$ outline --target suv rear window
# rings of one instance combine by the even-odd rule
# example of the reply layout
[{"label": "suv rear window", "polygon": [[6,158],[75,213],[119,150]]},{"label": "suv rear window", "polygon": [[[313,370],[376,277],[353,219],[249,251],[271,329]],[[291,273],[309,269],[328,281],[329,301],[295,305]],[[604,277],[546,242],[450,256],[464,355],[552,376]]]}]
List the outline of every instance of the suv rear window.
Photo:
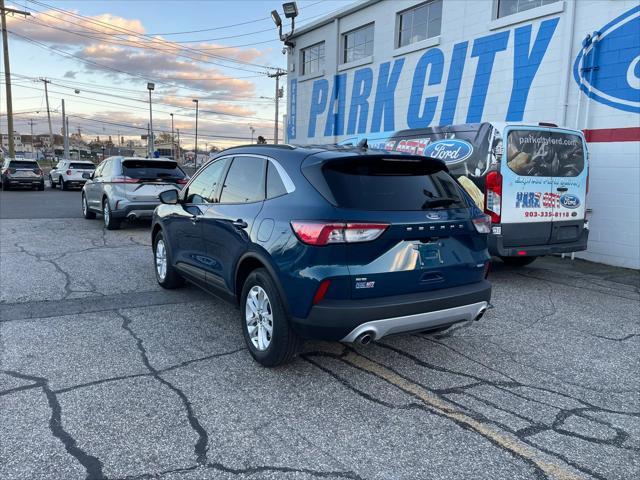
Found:
[{"label": "suv rear window", "polygon": [[123,175],[136,179],[147,180],[180,180],[185,178],[186,174],[178,167],[177,162],[171,161],[137,160],[126,160],[122,162],[123,171]]},{"label": "suv rear window", "polygon": [[352,209],[384,211],[411,211],[438,208],[462,208],[467,206],[463,194],[454,179],[437,164],[427,159],[377,158],[358,157],[351,159],[332,161],[324,165],[322,169],[324,179],[333,197],[332,203],[340,207]]},{"label": "suv rear window", "polygon": [[95,165],[91,163],[70,163],[69,168],[72,169],[95,169]]},{"label": "suv rear window", "polygon": [[10,161],[9,166],[9,168],[26,169],[38,169],[39,167],[37,163],[38,162],[30,161]]}]

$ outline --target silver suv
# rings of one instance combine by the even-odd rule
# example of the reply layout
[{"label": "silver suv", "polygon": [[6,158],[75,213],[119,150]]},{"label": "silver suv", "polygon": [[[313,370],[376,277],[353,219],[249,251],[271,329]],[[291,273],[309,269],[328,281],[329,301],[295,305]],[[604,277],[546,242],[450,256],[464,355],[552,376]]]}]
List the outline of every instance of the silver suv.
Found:
[{"label": "silver suv", "polygon": [[49,176],[49,180],[52,188],[59,186],[61,190],[65,190],[73,186],[82,186],[88,179],[83,175],[86,173],[92,173],[96,167],[91,161],[82,161],[62,160],[58,162],[55,168],[50,171]]},{"label": "silver suv", "polygon": [[183,185],[187,183],[188,177],[175,161],[166,159],[149,159],[115,156],[106,159],[96,168],[95,172],[84,175],[87,180],[82,189],[82,210],[85,219],[94,219],[97,212],[103,215],[105,227],[110,230],[119,229],[123,219],[151,218],[155,207],[160,203],[159,194],[170,189],[181,189]]}]

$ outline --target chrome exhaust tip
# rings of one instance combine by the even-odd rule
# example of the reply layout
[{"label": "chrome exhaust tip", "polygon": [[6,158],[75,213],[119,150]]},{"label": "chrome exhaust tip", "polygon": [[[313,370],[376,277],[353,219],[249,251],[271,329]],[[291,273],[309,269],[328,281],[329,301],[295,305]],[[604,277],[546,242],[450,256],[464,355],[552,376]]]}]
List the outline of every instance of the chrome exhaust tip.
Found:
[{"label": "chrome exhaust tip", "polygon": [[481,308],[474,320],[477,321],[478,321],[482,318],[485,313],[487,309],[488,308],[484,307],[482,308]]},{"label": "chrome exhaust tip", "polygon": [[370,343],[371,341],[375,339],[375,333],[371,331],[367,331],[362,333],[356,338],[355,342],[359,343],[362,345],[366,345]]}]

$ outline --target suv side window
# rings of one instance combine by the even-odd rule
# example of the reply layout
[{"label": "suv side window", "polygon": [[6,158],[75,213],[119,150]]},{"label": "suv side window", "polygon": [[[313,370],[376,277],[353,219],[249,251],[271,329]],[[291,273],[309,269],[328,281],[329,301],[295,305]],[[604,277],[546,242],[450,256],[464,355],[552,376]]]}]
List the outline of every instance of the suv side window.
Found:
[{"label": "suv side window", "polygon": [[267,167],[266,195],[267,199],[278,197],[288,193],[283,181],[275,165],[272,161],[269,161]]},{"label": "suv side window", "polygon": [[250,203],[264,200],[265,196],[265,186],[264,182],[265,166],[266,161],[262,158],[247,156],[238,156],[234,158],[225,180],[220,198],[220,203]]},{"label": "suv side window", "polygon": [[105,160],[101,172],[101,177],[110,177],[112,172],[113,162],[114,161],[110,159],[106,159],[108,160]]},{"label": "suv side window", "polygon": [[185,196],[185,202],[189,204],[196,204],[217,203],[216,193],[229,159],[223,158],[208,165],[197,175],[187,188]]},{"label": "suv side window", "polygon": [[100,164],[99,164],[94,173],[94,179],[97,178],[101,177],[103,168],[104,168],[105,162],[104,162]]}]

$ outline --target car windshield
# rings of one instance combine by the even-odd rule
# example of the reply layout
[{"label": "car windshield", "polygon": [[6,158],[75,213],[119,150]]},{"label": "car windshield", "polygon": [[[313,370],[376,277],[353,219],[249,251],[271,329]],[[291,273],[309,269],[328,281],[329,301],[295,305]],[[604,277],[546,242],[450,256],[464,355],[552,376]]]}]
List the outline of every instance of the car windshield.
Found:
[{"label": "car windshield", "polygon": [[364,161],[359,159],[331,162],[323,167],[324,178],[335,199],[338,206],[351,209],[393,211],[423,210],[433,208],[460,208],[465,206],[463,195],[453,178],[445,171],[435,168],[433,162],[399,159],[368,159]]},{"label": "car windshield", "polygon": [[38,162],[30,161],[11,161],[9,164],[9,168],[24,169],[38,169],[39,167],[37,163]]},{"label": "car windshield", "polygon": [[140,159],[142,160],[126,160],[122,162],[123,170],[123,174],[131,178],[145,180],[177,180],[185,178],[186,174],[182,171],[175,161],[166,161],[168,160],[159,161]]},{"label": "car windshield", "polygon": [[70,169],[95,169],[95,165],[91,163],[70,163],[69,168]]}]

